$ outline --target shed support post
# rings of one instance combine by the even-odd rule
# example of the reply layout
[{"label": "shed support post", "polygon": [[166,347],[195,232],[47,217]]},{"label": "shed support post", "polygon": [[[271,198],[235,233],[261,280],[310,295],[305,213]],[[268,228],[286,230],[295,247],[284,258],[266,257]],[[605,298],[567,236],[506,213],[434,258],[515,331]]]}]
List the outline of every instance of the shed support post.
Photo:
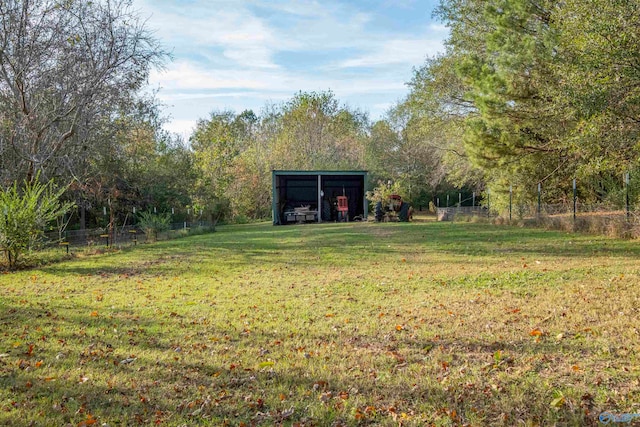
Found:
[{"label": "shed support post", "polygon": [[322,205],[323,202],[322,197],[321,176],[321,174],[318,174],[317,179],[317,210],[316,208],[317,214],[317,222],[319,223],[323,221],[321,221]]},{"label": "shed support post", "polygon": [[363,177],[363,181],[362,185],[364,198],[363,196],[363,217],[366,222],[368,218],[368,213],[369,203],[367,199],[366,198],[366,194],[368,190],[367,185],[368,180],[367,179],[367,173],[365,173]]},{"label": "shed support post", "polygon": [[275,173],[276,172],[272,172],[272,217],[274,225],[281,224],[280,218],[279,217],[280,215],[278,211],[279,201],[279,192],[277,186],[277,177]]}]

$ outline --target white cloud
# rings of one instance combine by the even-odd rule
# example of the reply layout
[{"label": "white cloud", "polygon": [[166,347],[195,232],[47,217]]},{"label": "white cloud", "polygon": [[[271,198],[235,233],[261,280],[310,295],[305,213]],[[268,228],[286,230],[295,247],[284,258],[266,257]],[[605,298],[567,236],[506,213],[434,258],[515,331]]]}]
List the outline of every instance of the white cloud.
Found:
[{"label": "white cloud", "polygon": [[271,57],[272,53],[261,48],[244,48],[240,49],[231,47],[233,48],[225,49],[223,53],[225,57],[230,59],[246,67],[257,68],[280,68],[275,64],[273,63]]},{"label": "white cloud", "polygon": [[158,85],[164,90],[210,90],[235,88],[258,89],[267,89],[267,84],[264,80],[264,73],[252,71],[244,69],[206,69],[202,65],[185,60],[170,64],[165,71],[152,71],[150,78],[151,85]]},{"label": "white cloud", "polygon": [[442,36],[448,35],[449,31],[449,26],[448,28],[445,24],[441,24],[433,23],[429,25],[429,28],[431,32],[441,33]]},{"label": "white cloud", "polygon": [[270,94],[277,93],[287,93],[291,94],[299,90],[317,91],[330,89],[337,93],[348,95],[363,93],[393,91],[403,90],[405,87],[403,79],[397,75],[393,75],[386,77],[373,74],[352,76],[351,78],[333,78],[327,75],[305,74],[292,71],[276,70],[271,71],[259,70],[255,71],[243,69],[206,69],[197,64],[186,61],[171,64],[168,70],[162,72],[154,71],[150,79],[151,85],[161,87],[160,95],[161,99],[170,100],[175,95],[182,97],[190,97],[185,91],[192,91],[194,97],[220,96],[213,91],[225,91],[231,89],[239,93],[262,91]]},{"label": "white cloud", "polygon": [[[448,31],[446,27],[427,22],[419,30],[395,30],[376,27],[376,11],[358,9],[357,5],[346,0],[188,0],[135,0],[137,6],[142,6],[142,16],[150,16],[148,24],[169,50],[173,49],[175,59],[163,72],[155,71],[150,77],[151,86],[162,88],[158,96],[169,105],[168,112],[173,118],[167,129],[182,134],[189,134],[197,119],[207,117],[211,111],[229,108],[238,111],[248,108],[258,111],[268,102],[278,102],[289,99],[298,91],[317,91],[332,90],[341,102],[378,114],[407,92],[405,82],[411,78],[412,67],[421,65],[427,56],[432,56],[443,49],[443,40]],[[295,62],[295,58],[304,58],[304,62]]]},{"label": "white cloud", "polygon": [[380,112],[384,112],[396,106],[397,104],[393,102],[388,102],[384,103],[379,103],[372,105],[372,110],[374,110]]},{"label": "white cloud", "polygon": [[432,56],[443,50],[443,44],[441,40],[424,38],[426,39],[397,39],[384,42],[379,45],[372,45],[370,49],[370,53],[354,58],[343,61],[337,67],[347,68],[384,66],[392,64],[405,64],[416,65],[421,64],[425,60],[427,56]]},{"label": "white cloud", "polygon": [[409,10],[413,8],[415,6],[416,0],[386,0],[382,3],[388,8],[400,8]]},{"label": "white cloud", "polygon": [[283,41],[277,38],[267,24],[262,20],[241,7],[227,8],[205,7],[209,2],[195,2],[188,7],[179,7],[175,4],[171,7],[160,7],[144,2],[143,13],[151,16],[150,21],[156,30],[156,34],[166,42],[170,40],[173,45],[167,46],[182,54],[189,52],[206,56],[210,50],[215,49],[222,51],[225,57],[234,61],[239,65],[251,68],[276,68],[277,66],[272,60],[273,54],[278,47],[283,45]]},{"label": "white cloud", "polygon": [[196,124],[196,120],[172,120],[166,124],[165,124],[164,128],[169,132],[177,134],[181,136],[187,141],[195,128]]}]

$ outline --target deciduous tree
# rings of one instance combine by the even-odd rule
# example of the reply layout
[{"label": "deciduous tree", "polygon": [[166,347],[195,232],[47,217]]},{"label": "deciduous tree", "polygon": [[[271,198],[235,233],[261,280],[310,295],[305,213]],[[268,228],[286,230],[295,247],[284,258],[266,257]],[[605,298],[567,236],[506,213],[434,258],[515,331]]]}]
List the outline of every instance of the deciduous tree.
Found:
[{"label": "deciduous tree", "polygon": [[73,166],[74,157],[91,152],[91,134],[115,113],[122,103],[142,88],[151,68],[161,64],[166,55],[144,22],[133,8],[131,0],[67,0],[8,0],[0,2],[0,160],[0,181],[6,185],[23,178],[32,183],[39,171],[44,179],[54,176]]}]

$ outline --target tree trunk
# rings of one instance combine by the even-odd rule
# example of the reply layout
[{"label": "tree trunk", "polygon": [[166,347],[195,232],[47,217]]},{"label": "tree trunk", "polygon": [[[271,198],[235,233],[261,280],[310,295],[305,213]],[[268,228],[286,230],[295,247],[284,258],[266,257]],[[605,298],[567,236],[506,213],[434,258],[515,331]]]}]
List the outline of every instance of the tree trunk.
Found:
[{"label": "tree trunk", "polygon": [[79,204],[79,208],[80,218],[79,217],[80,225],[80,229],[85,231],[86,227],[86,211],[84,201],[83,201]]}]

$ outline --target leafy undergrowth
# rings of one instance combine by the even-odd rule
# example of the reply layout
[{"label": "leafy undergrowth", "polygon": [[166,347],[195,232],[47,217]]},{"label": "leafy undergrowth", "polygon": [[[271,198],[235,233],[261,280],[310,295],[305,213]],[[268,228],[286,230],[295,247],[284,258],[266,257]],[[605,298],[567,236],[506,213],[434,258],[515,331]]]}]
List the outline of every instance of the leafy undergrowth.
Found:
[{"label": "leafy undergrowth", "polygon": [[276,227],[266,224],[221,227],[218,233],[140,246],[133,250],[80,258],[32,270],[0,275],[0,425],[119,426],[142,425],[324,426],[355,425],[597,425],[599,413],[640,414],[638,250],[636,242],[489,225],[423,222],[410,224],[336,224]]}]

